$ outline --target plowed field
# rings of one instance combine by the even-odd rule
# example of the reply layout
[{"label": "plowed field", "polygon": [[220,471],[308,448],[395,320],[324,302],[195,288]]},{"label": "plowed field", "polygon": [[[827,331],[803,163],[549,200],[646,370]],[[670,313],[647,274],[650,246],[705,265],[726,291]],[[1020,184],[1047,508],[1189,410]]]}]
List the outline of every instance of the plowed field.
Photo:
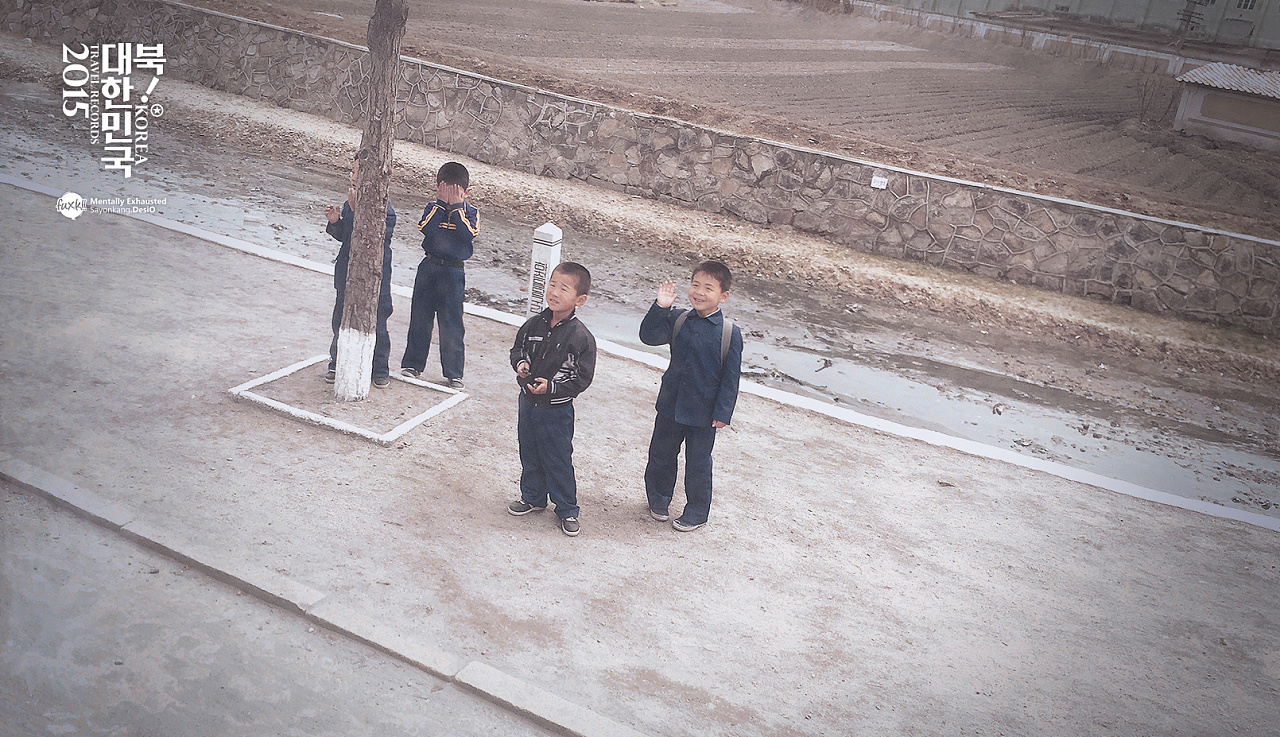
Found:
[{"label": "plowed field", "polygon": [[[1272,238],[1280,236],[1280,154],[1175,133],[1171,127],[1179,89],[1173,80],[890,23],[821,12],[774,0],[681,0],[674,5],[558,0],[439,2],[411,0],[405,54],[591,99],[890,164],[1034,191]],[[277,1],[205,0],[202,4],[219,10],[363,44],[372,3],[363,0]]]}]

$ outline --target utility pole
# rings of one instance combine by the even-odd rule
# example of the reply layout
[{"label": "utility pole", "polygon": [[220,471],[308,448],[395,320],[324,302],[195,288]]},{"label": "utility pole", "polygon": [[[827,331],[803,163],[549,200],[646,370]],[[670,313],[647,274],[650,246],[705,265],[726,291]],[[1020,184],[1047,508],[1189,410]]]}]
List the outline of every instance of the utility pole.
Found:
[{"label": "utility pole", "polygon": [[367,398],[372,378],[372,360],[376,339],[377,305],[381,279],[387,203],[391,172],[395,121],[395,88],[402,40],[408,15],[407,0],[377,0],[368,28],[367,39],[372,68],[369,80],[367,116],[360,146],[362,157],[359,166],[350,255],[342,320],[338,338],[338,352],[336,365],[335,396],[341,401],[355,401]]},{"label": "utility pole", "polygon": [[1198,7],[1205,3],[1200,0],[1187,0],[1184,8],[1177,14],[1180,21],[1178,33],[1177,49],[1181,49],[1188,36],[1202,24],[1204,19],[1203,13],[1199,12]]}]

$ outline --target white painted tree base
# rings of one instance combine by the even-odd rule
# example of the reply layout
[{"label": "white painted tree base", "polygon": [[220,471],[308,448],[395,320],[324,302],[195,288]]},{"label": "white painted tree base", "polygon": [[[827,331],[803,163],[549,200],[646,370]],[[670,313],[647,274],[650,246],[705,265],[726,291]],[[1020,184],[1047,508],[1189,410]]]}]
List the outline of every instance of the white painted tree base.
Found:
[{"label": "white painted tree base", "polygon": [[336,367],[335,396],[341,401],[359,401],[367,398],[371,384],[372,360],[376,339],[374,333],[364,333],[348,328],[339,329]]}]

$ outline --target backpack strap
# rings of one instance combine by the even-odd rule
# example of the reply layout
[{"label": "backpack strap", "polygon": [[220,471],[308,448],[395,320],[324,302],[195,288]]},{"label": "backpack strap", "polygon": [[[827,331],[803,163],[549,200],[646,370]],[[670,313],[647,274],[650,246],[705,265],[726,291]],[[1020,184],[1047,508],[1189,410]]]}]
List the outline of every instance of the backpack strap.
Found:
[{"label": "backpack strap", "polygon": [[[720,351],[720,360],[723,365],[731,344],[733,323],[730,319],[722,315],[722,331]],[[671,343],[674,344],[675,339],[685,321],[693,310],[687,310],[682,312],[676,319],[673,328],[671,339]]]},{"label": "backpack strap", "polygon": [[687,319],[689,315],[693,310],[684,310],[678,316],[674,324],[671,339],[671,343],[674,344],[675,339],[684,323]]}]

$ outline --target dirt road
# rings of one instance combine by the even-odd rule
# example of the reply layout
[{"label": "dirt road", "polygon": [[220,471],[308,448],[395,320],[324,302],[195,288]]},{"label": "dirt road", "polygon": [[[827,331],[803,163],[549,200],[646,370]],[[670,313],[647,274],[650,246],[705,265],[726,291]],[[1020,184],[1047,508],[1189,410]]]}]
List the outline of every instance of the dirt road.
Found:
[{"label": "dirt road", "polygon": [[[671,5],[549,0],[514,3],[494,0],[454,3],[411,1],[404,54],[577,96],[867,159],[1272,238],[1280,236],[1280,154],[1173,133],[1171,126],[1179,88],[1169,77],[1123,71],[976,40],[820,11],[776,0],[683,0]],[[358,0],[297,1],[206,0],[202,6],[364,45],[369,8]]]},{"label": "dirt road", "polygon": [[275,737],[300,733],[312,737],[418,737],[424,722],[449,724],[449,734],[458,737],[505,736],[548,737],[551,733],[455,686],[303,621],[148,550],[13,487],[0,482],[0,606],[5,647],[0,652],[0,726],[6,737],[152,735]]}]

